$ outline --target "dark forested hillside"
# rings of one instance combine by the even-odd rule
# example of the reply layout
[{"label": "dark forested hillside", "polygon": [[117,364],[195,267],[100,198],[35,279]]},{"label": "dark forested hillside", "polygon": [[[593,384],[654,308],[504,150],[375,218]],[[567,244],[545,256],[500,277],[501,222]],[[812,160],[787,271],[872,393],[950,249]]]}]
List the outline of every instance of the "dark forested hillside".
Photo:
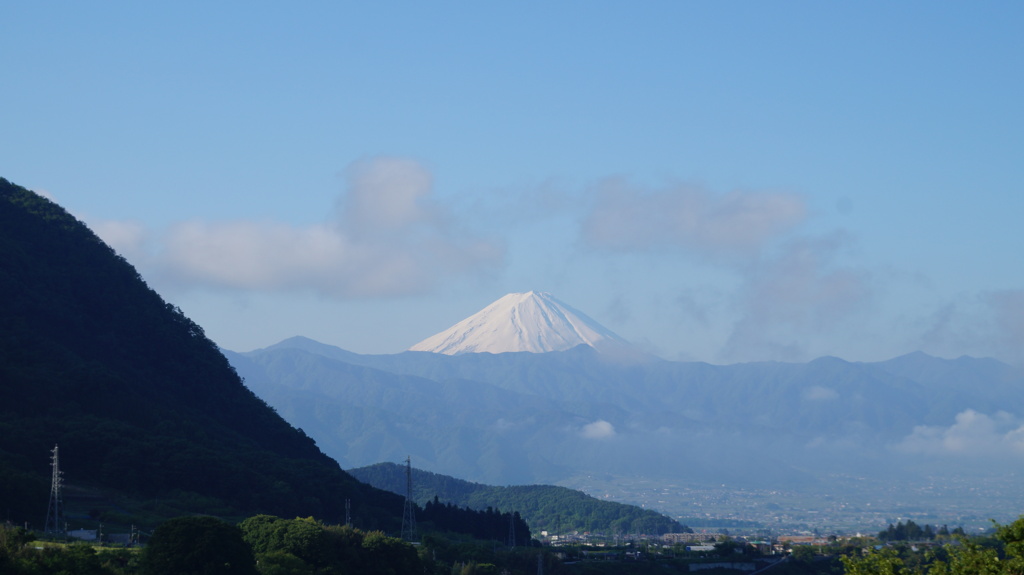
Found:
[{"label": "dark forested hillside", "polygon": [[[661,514],[635,506],[600,500],[579,491],[557,486],[539,485],[499,487],[464,481],[452,477],[413,469],[414,500],[421,505],[428,504],[435,499],[452,504],[480,510],[491,508],[517,511],[535,533],[545,529],[557,533],[581,531],[629,534],[635,533],[660,534],[675,532],[690,532],[688,528]],[[402,494],[406,487],[405,467],[392,463],[380,463],[349,471],[356,477],[376,487]]]},{"label": "dark forested hillside", "polygon": [[[156,516],[187,512],[240,515],[262,512],[288,517],[313,515],[329,520],[343,518],[346,500],[350,500],[356,526],[390,529],[402,510],[401,498],[366,486],[345,473],[302,432],[291,427],[247,388],[203,330],[147,286],[133,267],[60,206],[0,178],[0,512],[15,522],[41,523],[46,513],[50,471],[49,452],[57,443],[69,492],[113,494],[119,498],[146,502],[146,513]],[[129,517],[135,510],[118,510]]]}]

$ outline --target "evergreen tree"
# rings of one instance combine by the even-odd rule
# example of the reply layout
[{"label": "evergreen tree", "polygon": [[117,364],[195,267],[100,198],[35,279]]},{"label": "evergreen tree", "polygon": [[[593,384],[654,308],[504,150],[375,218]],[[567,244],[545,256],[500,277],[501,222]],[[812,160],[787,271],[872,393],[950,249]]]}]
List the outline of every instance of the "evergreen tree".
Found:
[{"label": "evergreen tree", "polygon": [[212,517],[182,517],[166,521],[155,530],[142,555],[141,575],[257,575],[253,551],[245,541],[239,528]]}]

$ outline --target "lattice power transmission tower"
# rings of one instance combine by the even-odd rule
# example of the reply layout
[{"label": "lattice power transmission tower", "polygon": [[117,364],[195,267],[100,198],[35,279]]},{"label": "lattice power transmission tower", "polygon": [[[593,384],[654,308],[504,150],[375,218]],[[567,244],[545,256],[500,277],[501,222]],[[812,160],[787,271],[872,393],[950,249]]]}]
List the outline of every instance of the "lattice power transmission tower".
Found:
[{"label": "lattice power transmission tower", "polygon": [[51,459],[52,475],[50,496],[46,520],[44,530],[47,533],[58,533],[62,532],[64,524],[64,517],[62,497],[63,473],[60,469],[59,460],[59,448],[56,444],[52,451]]},{"label": "lattice power transmission tower", "polygon": [[407,457],[406,464],[406,495],[404,507],[401,538],[411,542],[417,539],[416,527],[415,510],[413,498],[413,489],[411,465],[411,457]]}]

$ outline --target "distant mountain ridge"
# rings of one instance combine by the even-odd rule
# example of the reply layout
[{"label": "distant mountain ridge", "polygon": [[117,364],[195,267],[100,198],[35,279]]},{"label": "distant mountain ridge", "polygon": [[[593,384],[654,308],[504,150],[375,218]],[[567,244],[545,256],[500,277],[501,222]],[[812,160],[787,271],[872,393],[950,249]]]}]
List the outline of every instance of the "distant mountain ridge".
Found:
[{"label": "distant mountain ridge", "polygon": [[423,351],[442,354],[527,352],[538,353],[567,350],[582,344],[601,351],[624,350],[632,347],[624,339],[581,312],[558,300],[547,292],[532,292],[507,294],[478,312],[449,328],[410,347],[408,351]]},{"label": "distant mountain ridge", "polygon": [[[632,533],[656,534],[693,532],[689,528],[670,518],[657,512],[635,506],[597,499],[577,490],[547,485],[511,486],[490,486],[412,468],[413,498],[422,506],[436,497],[441,501],[481,511],[489,507],[502,510],[516,509],[535,533],[545,530],[557,533],[573,532]],[[401,494],[406,493],[406,467],[392,463],[380,463],[374,465],[348,470],[353,476],[375,487]]]},{"label": "distant mountain ridge", "polygon": [[[621,475],[677,481],[800,485],[822,481],[831,474],[888,473],[950,469],[949,465],[934,455],[940,441],[964,413],[990,414],[994,421],[1005,421],[999,413],[1024,414],[1024,376],[1019,370],[989,359],[942,359],[916,353],[883,362],[865,363],[825,357],[806,363],[765,362],[729,365],[668,361],[620,362],[587,346],[546,353],[464,353],[456,355],[416,352],[387,355],[360,355],[298,337],[252,353],[225,352],[249,386],[287,419],[314,436],[321,447],[348,469],[412,456],[423,469],[485,483],[583,485],[591,475]],[[1014,458],[1005,458],[993,468],[1013,468]],[[986,469],[960,465],[958,474]]]}]

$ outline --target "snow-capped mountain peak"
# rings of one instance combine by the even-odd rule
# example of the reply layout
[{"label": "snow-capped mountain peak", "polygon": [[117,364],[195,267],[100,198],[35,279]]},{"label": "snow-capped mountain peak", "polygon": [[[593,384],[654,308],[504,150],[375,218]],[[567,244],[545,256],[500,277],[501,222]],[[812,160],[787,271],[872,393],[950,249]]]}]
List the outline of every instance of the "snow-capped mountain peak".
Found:
[{"label": "snow-capped mountain peak", "polygon": [[524,293],[511,293],[497,300],[479,312],[465,319],[448,329],[426,339],[409,348],[410,351],[423,351],[453,355],[464,353],[545,352],[566,350],[581,345],[588,345],[600,351],[629,347],[625,340],[579,311],[556,299],[548,293],[531,291]]}]

